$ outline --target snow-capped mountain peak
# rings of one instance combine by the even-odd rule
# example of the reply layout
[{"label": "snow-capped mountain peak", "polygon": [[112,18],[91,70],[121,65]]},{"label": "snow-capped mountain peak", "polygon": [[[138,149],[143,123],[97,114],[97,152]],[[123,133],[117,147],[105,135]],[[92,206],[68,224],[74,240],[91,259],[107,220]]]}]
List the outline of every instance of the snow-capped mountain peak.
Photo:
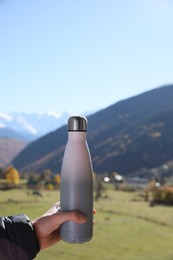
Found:
[{"label": "snow-capped mountain peak", "polygon": [[0,122],[1,120],[1,119],[7,122],[10,122],[12,120],[12,116],[11,115],[6,113],[1,113],[0,111]]},{"label": "snow-capped mountain peak", "polygon": [[[26,139],[32,140],[37,138],[50,132],[57,129],[58,128],[67,123],[67,118],[68,120],[69,114],[67,113],[63,113],[62,115],[56,112],[48,111],[47,113],[41,114],[36,113],[28,114],[22,112],[20,113],[12,112],[14,113],[1,113],[0,111],[0,128],[7,128],[17,132],[26,137]],[[1,137],[1,132],[0,135]]]},{"label": "snow-capped mountain peak", "polygon": [[52,116],[58,119],[61,117],[61,114],[53,111],[47,111],[46,114],[50,116]]},{"label": "snow-capped mountain peak", "polygon": [[38,131],[37,130],[37,129],[27,122],[25,117],[23,115],[19,115],[16,119],[16,122],[19,123],[20,126],[24,129],[30,133],[34,135],[36,135]]}]

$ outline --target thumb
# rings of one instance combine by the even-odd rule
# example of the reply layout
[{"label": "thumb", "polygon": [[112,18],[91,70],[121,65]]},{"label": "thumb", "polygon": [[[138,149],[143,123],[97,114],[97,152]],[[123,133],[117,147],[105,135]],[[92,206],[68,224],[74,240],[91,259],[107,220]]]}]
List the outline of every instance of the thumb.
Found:
[{"label": "thumb", "polygon": [[72,221],[76,223],[82,224],[86,222],[87,221],[87,217],[83,215],[77,211],[72,211],[70,212],[58,212],[54,214],[50,217],[54,218],[52,219],[54,222],[55,224],[55,221],[57,225],[59,225],[63,224],[63,223],[68,221]]}]

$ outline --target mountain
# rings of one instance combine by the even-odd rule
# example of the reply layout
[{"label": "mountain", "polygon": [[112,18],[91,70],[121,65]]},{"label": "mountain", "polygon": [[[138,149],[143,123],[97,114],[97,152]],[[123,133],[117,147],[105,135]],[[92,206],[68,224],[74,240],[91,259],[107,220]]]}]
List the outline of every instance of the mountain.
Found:
[{"label": "mountain", "polygon": [[23,137],[19,132],[17,132],[11,129],[6,127],[2,127],[2,129],[0,126],[0,138],[7,138],[19,140],[24,140],[26,139],[24,135]]},{"label": "mountain", "polygon": [[[90,149],[93,162],[94,172],[101,173],[117,171],[125,175],[129,174],[143,168],[152,168],[157,167],[173,159],[173,154],[172,150],[173,144],[173,85],[166,85],[152,90],[116,103],[89,116],[88,117],[89,128],[88,131],[88,142]],[[48,134],[29,144],[12,162],[18,169],[28,171],[34,171],[39,172],[48,168],[55,172],[60,172],[63,154],[67,140],[67,135],[66,124],[55,131]]]},{"label": "mountain", "polygon": [[14,132],[15,132],[17,139],[25,140],[29,141],[34,140],[44,135],[49,132],[54,130],[61,126],[66,122],[69,115],[68,113],[64,113],[61,115],[55,114],[57,113],[48,112],[44,114],[39,114],[35,113],[31,114],[21,113],[17,113],[13,112],[13,113],[6,114],[8,113],[0,113],[0,137],[16,138],[14,136]]},{"label": "mountain", "polygon": [[10,163],[13,158],[25,147],[26,147],[27,143],[23,141],[14,139],[4,138],[0,138],[0,167],[5,166]]}]

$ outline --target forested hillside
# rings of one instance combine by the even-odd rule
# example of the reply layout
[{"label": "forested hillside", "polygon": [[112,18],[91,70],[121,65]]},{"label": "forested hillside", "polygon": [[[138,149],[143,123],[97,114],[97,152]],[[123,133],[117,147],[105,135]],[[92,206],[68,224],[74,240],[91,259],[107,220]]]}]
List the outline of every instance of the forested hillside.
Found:
[{"label": "forested hillside", "polygon": [[[94,170],[99,173],[118,171],[125,175],[138,170],[144,167],[151,168],[156,167],[165,163],[170,160],[173,160],[173,154],[172,150],[173,144],[173,85],[157,88],[152,90],[116,103],[88,117],[89,130],[88,131],[88,140],[93,162]],[[65,145],[67,141],[67,128],[66,125],[29,144],[12,162],[15,166],[21,170],[30,171],[41,171],[48,168],[55,172],[60,171]]]}]

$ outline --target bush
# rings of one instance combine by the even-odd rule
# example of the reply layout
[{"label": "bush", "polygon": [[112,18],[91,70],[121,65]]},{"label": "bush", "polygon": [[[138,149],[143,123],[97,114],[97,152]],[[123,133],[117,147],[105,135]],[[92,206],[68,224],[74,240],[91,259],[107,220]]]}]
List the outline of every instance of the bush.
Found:
[{"label": "bush", "polygon": [[173,205],[173,187],[171,186],[164,186],[153,190],[152,195],[152,199],[154,203],[158,204]]}]

